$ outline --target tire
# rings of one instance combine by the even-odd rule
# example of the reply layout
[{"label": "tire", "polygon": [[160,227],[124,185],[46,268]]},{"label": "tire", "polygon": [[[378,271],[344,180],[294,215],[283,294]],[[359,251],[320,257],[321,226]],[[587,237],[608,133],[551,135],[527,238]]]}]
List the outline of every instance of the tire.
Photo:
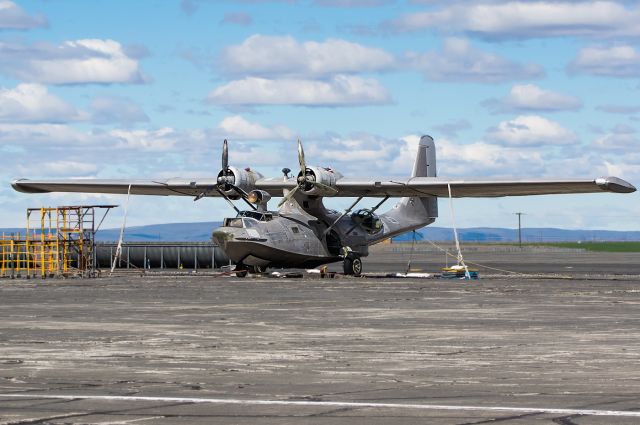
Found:
[{"label": "tire", "polygon": [[248,272],[247,270],[240,270],[235,272],[236,276],[236,277],[243,278],[247,276]]},{"label": "tire", "polygon": [[357,277],[361,276],[362,270],[362,261],[359,256],[351,253],[343,260],[343,269],[345,275],[351,275]]},{"label": "tire", "polygon": [[265,272],[266,268],[267,267],[261,266],[252,266],[250,269],[252,274],[261,274]]}]

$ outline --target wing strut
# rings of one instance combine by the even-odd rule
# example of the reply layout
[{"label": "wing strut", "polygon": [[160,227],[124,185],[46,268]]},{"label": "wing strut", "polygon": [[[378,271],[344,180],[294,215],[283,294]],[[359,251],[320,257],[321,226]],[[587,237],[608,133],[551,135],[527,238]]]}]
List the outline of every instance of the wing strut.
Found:
[{"label": "wing strut", "polygon": [[124,210],[124,216],[122,225],[117,246],[115,255],[113,259],[110,275],[110,277],[113,273],[117,263],[120,260],[122,252],[122,246],[126,224],[126,222],[128,211],[129,202],[131,191],[132,184],[129,184],[127,193],[127,197]]},{"label": "wing strut", "polygon": [[323,233],[322,237],[326,236],[336,223],[352,210],[363,198],[363,196],[359,196],[357,200],[340,215]]},{"label": "wing strut", "polygon": [[[371,208],[370,212],[373,213],[382,206],[383,203],[387,201],[390,197],[391,196],[385,196],[379,203],[372,208]],[[352,226],[346,233],[346,235],[348,235],[359,225],[355,224],[357,225]]]},{"label": "wing strut", "polygon": [[235,206],[235,205],[227,196],[222,190],[216,187],[216,190],[228,203],[239,215],[241,211]]},{"label": "wing strut", "polygon": [[452,218],[452,222],[457,252],[457,257],[458,265],[464,266],[465,272],[465,278],[470,280],[470,275],[467,267],[464,261],[460,247],[455,218],[451,188],[450,184],[447,183],[449,198],[450,208]]}]

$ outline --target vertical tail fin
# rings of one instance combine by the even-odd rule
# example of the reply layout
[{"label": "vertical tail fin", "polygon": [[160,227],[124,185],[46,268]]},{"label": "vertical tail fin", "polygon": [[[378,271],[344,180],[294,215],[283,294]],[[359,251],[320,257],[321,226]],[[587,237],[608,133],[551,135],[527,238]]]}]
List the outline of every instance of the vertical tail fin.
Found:
[{"label": "vertical tail fin", "polygon": [[437,177],[436,164],[436,157],[435,144],[433,138],[430,136],[426,135],[421,137],[418,148],[416,160],[414,164],[412,176],[415,177]]},{"label": "vertical tail fin", "polygon": [[[381,216],[385,222],[385,232],[381,239],[391,237],[413,229],[419,228],[434,222],[438,214],[437,196],[416,196],[414,197],[404,197],[390,210]],[[418,147],[418,151],[412,173],[412,177],[437,177],[436,164],[436,153],[434,139],[426,135],[421,137]]]},{"label": "vertical tail fin", "polygon": [[[434,140],[431,136],[426,135],[421,137],[418,147],[418,151],[413,169],[412,177],[437,177],[436,162],[436,152]],[[424,208],[427,217],[435,219],[438,215],[438,211],[437,198],[432,196],[416,198],[412,197],[406,198],[402,198],[399,204],[412,204],[416,201],[411,201],[412,199],[419,200]]]}]

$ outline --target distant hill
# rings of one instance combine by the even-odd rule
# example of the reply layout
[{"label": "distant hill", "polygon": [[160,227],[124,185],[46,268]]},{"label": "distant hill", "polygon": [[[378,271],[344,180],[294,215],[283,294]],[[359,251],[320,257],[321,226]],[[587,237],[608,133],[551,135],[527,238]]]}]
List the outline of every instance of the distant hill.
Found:
[{"label": "distant hill", "polygon": [[[166,241],[197,242],[210,241],[213,230],[222,224],[218,222],[198,222],[196,223],[175,223],[128,227],[125,231],[125,240],[134,242],[151,241]],[[640,231],[579,230],[570,230],[551,228],[522,228],[522,238],[524,242],[596,241],[640,241]],[[517,229],[479,227],[475,228],[458,228],[459,240],[469,242],[517,242],[518,238]],[[453,240],[453,230],[449,228],[428,226],[417,231],[416,240],[449,241]],[[120,228],[100,230],[96,236],[98,241],[116,241],[119,236]],[[414,233],[410,232],[393,239],[397,241],[411,241]],[[19,232],[24,233],[24,229],[0,229],[6,235]]]},{"label": "distant hill", "polygon": [[[221,222],[199,222],[195,223],[181,223],[161,224],[129,227],[125,229],[125,240],[134,242],[151,241],[168,241],[197,242],[210,241],[213,230],[221,225]],[[120,229],[104,229],[97,232],[96,239],[100,241],[115,241],[119,239]]]},{"label": "distant hill", "polygon": [[[552,228],[522,228],[522,241],[527,242],[549,242],[572,241],[640,241],[640,231],[581,230],[571,230]],[[461,241],[472,242],[518,242],[518,229],[479,227],[477,228],[466,228],[458,229],[458,236]],[[427,226],[417,231],[417,240],[426,239],[434,241],[449,241],[454,239],[453,230],[449,228]],[[393,239],[400,241],[411,241],[414,235],[410,232]]]}]

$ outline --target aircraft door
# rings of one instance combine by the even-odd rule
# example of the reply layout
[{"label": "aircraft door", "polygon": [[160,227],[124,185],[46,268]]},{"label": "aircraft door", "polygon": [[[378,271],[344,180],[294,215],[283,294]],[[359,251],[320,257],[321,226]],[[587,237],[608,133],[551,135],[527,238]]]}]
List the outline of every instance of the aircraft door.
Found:
[{"label": "aircraft door", "polygon": [[331,255],[338,256],[341,254],[342,243],[340,238],[337,232],[332,229],[326,236],[326,244],[327,250]]}]

